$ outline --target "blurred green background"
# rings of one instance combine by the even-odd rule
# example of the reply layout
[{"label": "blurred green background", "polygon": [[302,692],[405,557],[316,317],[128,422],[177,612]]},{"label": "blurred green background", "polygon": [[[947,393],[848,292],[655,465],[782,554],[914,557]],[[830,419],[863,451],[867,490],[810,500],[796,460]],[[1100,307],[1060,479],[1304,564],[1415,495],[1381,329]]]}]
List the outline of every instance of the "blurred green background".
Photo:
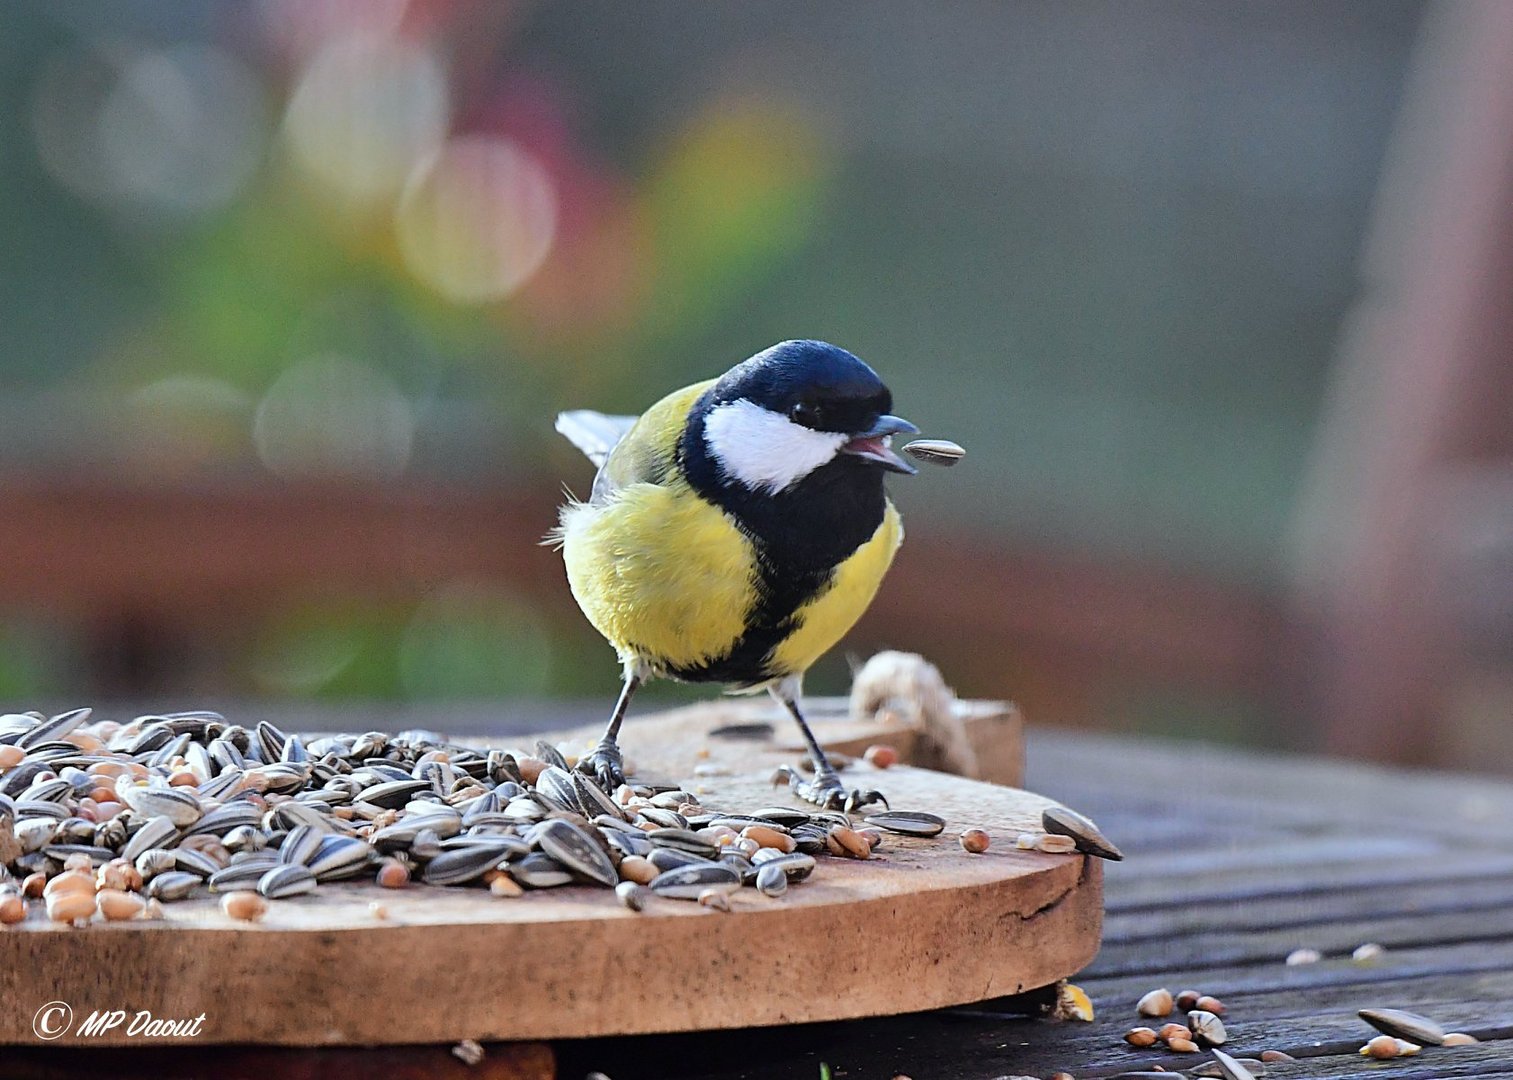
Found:
[{"label": "blurred green background", "polygon": [[[631,411],[785,337],[819,336],[858,352],[886,377],[902,415],[970,449],[965,466],[892,485],[911,529],[898,597],[937,595],[938,620],[884,592],[849,651],[892,645],[927,652],[966,693],[1021,697],[1039,719],[1264,741],[1288,698],[1268,676],[1274,640],[1236,637],[1213,679],[1180,641],[1220,637],[1178,610],[1216,610],[1259,625],[1286,588],[1288,536],[1344,317],[1361,292],[1358,259],[1424,9],[1419,2],[1131,3],[513,3],[478,0],[138,0],[130,4],[17,0],[0,7],[0,476],[24,500],[10,512],[0,689],[7,699],[123,697],[437,701],[598,697],[616,684],[613,656],[575,612],[551,557],[534,550],[561,482],[583,492],[592,472],[550,429],[562,407]],[[361,565],[350,582],[302,554],[338,528]],[[810,681],[821,692],[844,688],[847,658],[837,654]],[[152,532],[162,499],[187,526]],[[1022,566],[1039,567],[1027,597],[1014,584]],[[1193,600],[1161,602],[1165,582]]]}]

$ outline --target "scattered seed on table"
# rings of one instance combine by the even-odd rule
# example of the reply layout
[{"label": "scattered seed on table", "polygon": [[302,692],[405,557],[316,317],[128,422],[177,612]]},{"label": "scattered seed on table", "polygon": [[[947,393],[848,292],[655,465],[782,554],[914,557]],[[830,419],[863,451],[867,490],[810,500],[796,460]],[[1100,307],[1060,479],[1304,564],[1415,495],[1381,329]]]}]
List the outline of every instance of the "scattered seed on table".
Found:
[{"label": "scattered seed on table", "polygon": [[987,851],[990,844],[990,838],[987,832],[979,828],[970,828],[960,833],[959,842],[963,849],[970,853],[976,854]]},{"label": "scattered seed on table", "polygon": [[1143,1016],[1155,1018],[1163,1018],[1169,1015],[1173,1011],[1174,1003],[1173,995],[1165,987],[1150,991],[1142,996],[1137,1004],[1137,1012]]},{"label": "scattered seed on table", "polygon": [[641,856],[629,855],[622,859],[618,868],[621,878],[625,881],[648,886],[660,871],[647,859]]},{"label": "scattered seed on table", "polygon": [[1036,847],[1040,852],[1058,854],[1068,854],[1077,850],[1076,841],[1071,837],[1063,835],[1049,834],[1043,834],[1037,838]]},{"label": "scattered seed on table", "polygon": [[1227,1040],[1227,1034],[1224,1024],[1216,1014],[1203,1010],[1194,1010],[1188,1014],[1189,1025],[1196,1040],[1211,1046],[1223,1045]]},{"label": "scattered seed on table", "polygon": [[409,870],[404,864],[396,860],[385,860],[380,867],[377,877],[377,883],[382,887],[392,889],[402,888],[409,884],[411,877]]},{"label": "scattered seed on table", "polygon": [[1285,960],[1286,966],[1297,966],[1319,962],[1322,958],[1322,954],[1317,950],[1310,948],[1299,948],[1288,954]]},{"label": "scattered seed on table", "polygon": [[891,810],[865,815],[864,822],[868,825],[875,826],[898,834],[922,837],[934,837],[944,831],[946,820],[934,814],[922,811],[903,811]]},{"label": "scattered seed on table", "polygon": [[1227,1006],[1217,998],[1207,995],[1199,996],[1194,1005],[1187,1010],[1189,1012],[1195,1009],[1209,1012],[1222,1017],[1227,1012]]},{"label": "scattered seed on table", "polygon": [[726,913],[731,910],[726,891],[715,889],[706,889],[698,895],[698,903],[702,906]]},{"label": "scattered seed on table", "polygon": [[46,900],[47,915],[52,921],[62,923],[75,923],[86,922],[94,915],[96,908],[96,900],[94,892],[70,891],[55,894]]},{"label": "scattered seed on table", "polygon": [[1173,1039],[1192,1040],[1193,1032],[1188,1026],[1175,1022],[1164,1024],[1157,1032],[1158,1038],[1164,1042],[1169,1042]]},{"label": "scattered seed on table", "polygon": [[369,911],[373,918],[380,920],[387,920],[389,917],[389,910],[386,905],[378,901],[371,901],[368,906]]},{"label": "scattered seed on table", "polygon": [[464,1039],[451,1048],[451,1053],[466,1065],[470,1067],[475,1067],[481,1063],[485,1056],[485,1052],[480,1043],[471,1039]]},{"label": "scattered seed on table", "polygon": [[1058,985],[1057,1000],[1053,1013],[1057,1018],[1082,1022],[1093,1022],[1095,1017],[1093,1005],[1088,995],[1081,987],[1066,981]]},{"label": "scattered seed on table", "polygon": [[44,899],[50,899],[63,893],[86,893],[92,897],[96,889],[95,879],[93,875],[77,869],[64,871],[48,881],[42,892]]},{"label": "scattered seed on table", "polygon": [[1195,1052],[1199,1049],[1196,1043],[1189,1039],[1181,1038],[1175,1038],[1167,1041],[1167,1045],[1172,1051],[1180,1053],[1190,1053]]},{"label": "scattered seed on table", "polygon": [[1388,1035],[1378,1035],[1362,1046],[1358,1052],[1362,1056],[1383,1060],[1397,1057],[1400,1053],[1399,1042],[1396,1038]]},{"label": "scattered seed on table", "polygon": [[828,836],[836,842],[845,855],[855,859],[866,859],[870,857],[872,846],[868,840],[855,830],[845,826],[838,826],[829,830]]},{"label": "scattered seed on table", "polygon": [[1465,1033],[1457,1032],[1445,1034],[1441,1045],[1448,1046],[1454,1046],[1475,1045],[1481,1041],[1473,1036]]},{"label": "scattered seed on table", "polygon": [[1282,1051],[1270,1049],[1262,1051],[1259,1057],[1262,1062],[1267,1063],[1279,1063],[1288,1062],[1296,1060],[1293,1056]]},{"label": "scattered seed on table", "polygon": [[1357,1015],[1381,1033],[1421,1045],[1440,1045],[1445,1037],[1444,1028],[1431,1018],[1405,1010],[1386,1008],[1370,1008],[1359,1010]]},{"label": "scattered seed on table", "polygon": [[772,848],[786,854],[795,850],[796,843],[791,835],[773,827],[757,825],[750,825],[741,830],[740,836],[754,841],[762,848]]},{"label": "scattered seed on table", "polygon": [[[737,807],[703,806],[697,790],[668,790],[633,782],[606,794],[575,768],[574,748],[540,744],[533,754],[474,749],[413,732],[302,737],[265,722],[243,727],[208,711],[89,723],[87,709],[47,718],[39,714],[9,714],[0,759],[6,796],[25,792],[35,811],[7,829],[0,869],[20,876],[23,896],[41,897],[60,920],[78,922],[94,916],[163,917],[162,903],[185,899],[207,886],[222,899],[257,886],[264,901],[293,896],[330,881],[359,877],[392,889],[417,878],[508,892],[595,879],[602,885],[653,883],[662,896],[694,900],[711,888],[722,897],[744,884],[776,896],[813,872],[820,849],[862,860],[886,840],[879,828],[913,837],[939,836],[947,822],[933,813],[888,811],[861,817],[783,806],[743,813]],[[51,772],[64,736],[89,760]],[[25,904],[11,889],[0,889],[7,917],[25,918]],[[868,758],[877,767],[895,764],[897,749],[879,743]],[[969,829],[961,842],[969,851],[986,849],[987,833]]]},{"label": "scattered seed on table", "polygon": [[507,898],[521,897],[524,893],[525,889],[506,874],[500,874],[491,881],[488,886],[491,894],[496,897]]},{"label": "scattered seed on table", "polygon": [[121,921],[135,918],[143,913],[145,906],[144,898],[134,893],[115,889],[103,889],[96,895],[96,904],[101,915],[108,921]]},{"label": "scattered seed on table", "polygon": [[229,917],[242,921],[257,921],[265,915],[269,905],[264,897],[253,891],[234,891],[224,895],[221,902],[222,912]]},{"label": "scattered seed on table", "polygon": [[898,751],[890,745],[884,744],[875,744],[865,749],[864,758],[867,762],[880,769],[886,769],[897,763],[899,759]]},{"label": "scattered seed on table", "polygon": [[1223,1080],[1255,1080],[1255,1072],[1264,1071],[1264,1065],[1257,1059],[1237,1059],[1218,1049],[1214,1049],[1216,1071],[1212,1072],[1202,1071],[1203,1065],[1190,1071],[1195,1075],[1219,1077]]},{"label": "scattered seed on table", "polygon": [[617,897],[624,906],[633,911],[639,912],[645,909],[654,894],[644,885],[634,881],[627,880],[618,884],[615,889]]},{"label": "scattered seed on table", "polygon": [[1385,954],[1386,949],[1378,943],[1370,942],[1359,946],[1352,952],[1351,959],[1356,962],[1370,962],[1378,959]]},{"label": "scattered seed on table", "polygon": [[1106,837],[1092,820],[1063,806],[1052,806],[1042,812],[1042,826],[1045,832],[1070,837],[1076,849],[1095,856],[1114,861],[1123,860],[1122,852]]},{"label": "scattered seed on table", "polygon": [[21,896],[11,894],[0,898],[0,924],[9,925],[21,922],[27,917],[27,905],[25,899]]},{"label": "scattered seed on table", "polygon": [[775,897],[785,894],[788,887],[788,878],[783,868],[769,863],[760,867],[757,873],[756,882],[756,888],[766,896]]},{"label": "scattered seed on table", "polygon": [[1173,1001],[1176,1009],[1185,1013],[1197,1007],[1197,1003],[1203,995],[1198,990],[1187,989],[1178,993]]},{"label": "scattered seed on table", "polygon": [[1133,1046],[1141,1048],[1153,1046],[1158,1040],[1158,1033],[1151,1028],[1142,1026],[1130,1029],[1124,1036],[1124,1040]]}]

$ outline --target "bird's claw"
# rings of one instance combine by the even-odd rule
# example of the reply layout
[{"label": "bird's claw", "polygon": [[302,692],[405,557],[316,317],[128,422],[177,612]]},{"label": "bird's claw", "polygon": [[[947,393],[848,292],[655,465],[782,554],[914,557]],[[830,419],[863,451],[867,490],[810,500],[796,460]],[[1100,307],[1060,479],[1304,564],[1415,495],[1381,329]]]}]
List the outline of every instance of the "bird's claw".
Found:
[{"label": "bird's claw", "polygon": [[608,740],[600,742],[592,752],[579,760],[576,768],[593,777],[601,789],[607,793],[612,793],[626,781],[624,773],[622,754],[617,744]]},{"label": "bird's claw", "polygon": [[849,813],[855,812],[875,803],[880,803],[885,810],[890,809],[887,799],[881,792],[875,789],[852,789],[847,795],[844,810]]},{"label": "bird's claw", "polygon": [[790,766],[779,766],[773,776],[774,786],[786,782],[791,791],[800,798],[824,809],[841,810],[850,813],[875,803],[881,803],[885,808],[889,805],[882,793],[876,790],[846,789],[835,772],[827,769],[819,771],[813,780],[806,780]]}]

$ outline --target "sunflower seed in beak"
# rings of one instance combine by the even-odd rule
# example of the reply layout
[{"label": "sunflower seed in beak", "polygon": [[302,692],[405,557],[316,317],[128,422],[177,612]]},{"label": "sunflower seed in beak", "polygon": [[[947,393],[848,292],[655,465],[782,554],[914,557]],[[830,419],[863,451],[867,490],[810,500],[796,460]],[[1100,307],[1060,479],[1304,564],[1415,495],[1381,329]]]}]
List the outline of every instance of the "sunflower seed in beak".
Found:
[{"label": "sunflower seed in beak", "polygon": [[965,449],[958,444],[947,440],[913,440],[902,447],[903,451],[916,460],[933,465],[946,467],[953,466],[965,456]]}]

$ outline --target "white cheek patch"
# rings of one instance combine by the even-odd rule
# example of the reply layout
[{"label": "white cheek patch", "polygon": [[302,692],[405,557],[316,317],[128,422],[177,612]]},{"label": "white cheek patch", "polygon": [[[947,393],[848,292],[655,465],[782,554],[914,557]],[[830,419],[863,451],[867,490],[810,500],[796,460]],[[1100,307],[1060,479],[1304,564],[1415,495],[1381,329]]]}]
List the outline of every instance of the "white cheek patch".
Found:
[{"label": "white cheek patch", "polygon": [[783,491],[832,459],[850,437],[842,433],[816,431],[794,423],[782,415],[745,400],[717,406],[705,418],[705,439],[708,449],[727,475],[751,490]]}]

